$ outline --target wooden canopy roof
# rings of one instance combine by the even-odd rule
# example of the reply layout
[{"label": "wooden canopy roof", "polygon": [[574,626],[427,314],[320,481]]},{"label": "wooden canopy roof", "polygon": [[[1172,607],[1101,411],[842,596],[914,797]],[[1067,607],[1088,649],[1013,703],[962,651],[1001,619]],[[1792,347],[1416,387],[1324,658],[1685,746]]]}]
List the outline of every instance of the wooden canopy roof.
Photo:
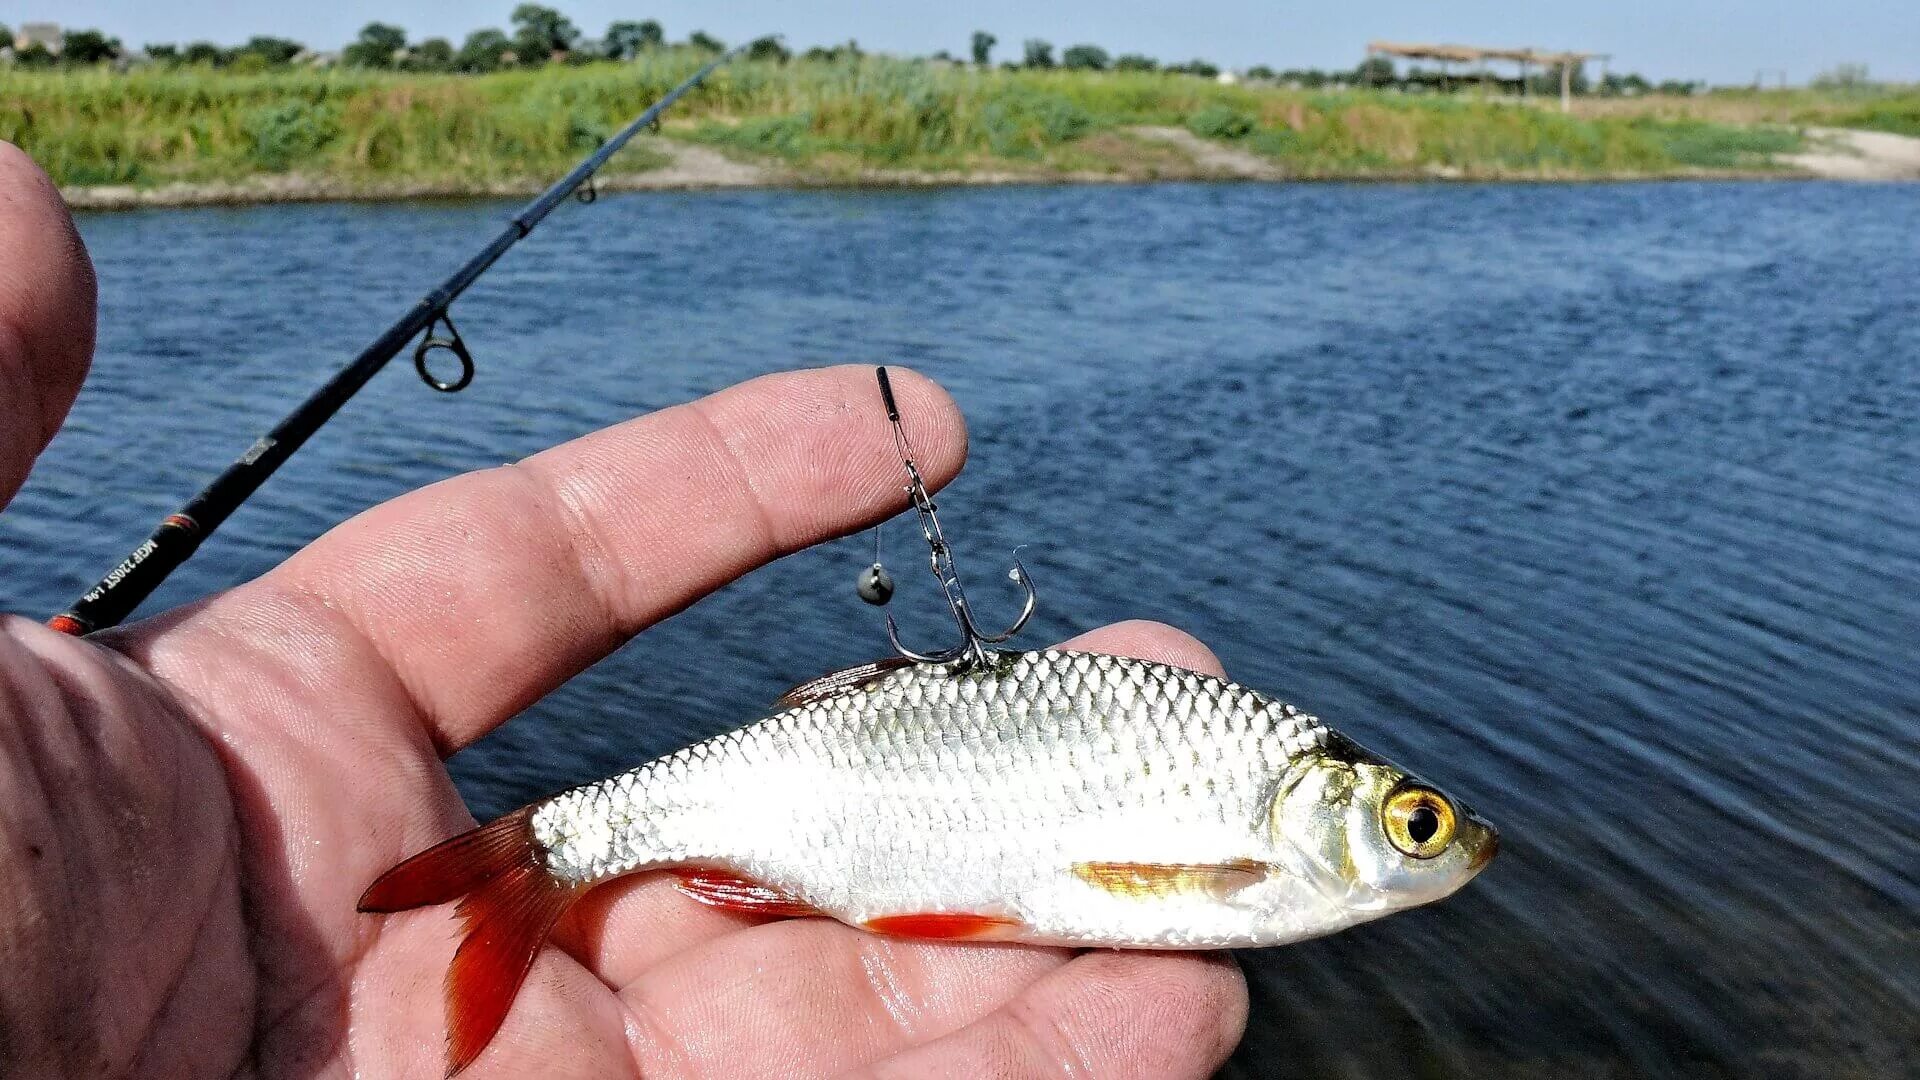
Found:
[{"label": "wooden canopy roof", "polygon": [[1451,44],[1430,44],[1375,41],[1368,44],[1368,54],[1380,54],[1408,59],[1468,63],[1490,60],[1501,60],[1546,66],[1577,63],[1589,59],[1605,58],[1606,54],[1572,51],[1552,51],[1529,48],[1488,48]]}]

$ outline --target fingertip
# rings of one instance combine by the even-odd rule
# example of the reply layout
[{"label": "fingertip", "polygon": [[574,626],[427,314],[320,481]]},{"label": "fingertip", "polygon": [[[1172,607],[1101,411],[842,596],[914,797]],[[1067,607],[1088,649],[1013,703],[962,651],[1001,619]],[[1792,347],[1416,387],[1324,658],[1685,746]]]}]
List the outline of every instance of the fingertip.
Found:
[{"label": "fingertip", "polygon": [[0,437],[0,504],[15,491],[38,454],[59,428],[87,372],[94,346],[96,286],[93,268],[66,206],[48,175],[19,147],[0,140],[0,382],[5,398],[28,415],[4,417],[6,434]]},{"label": "fingertip", "polygon": [[1103,627],[1078,636],[1062,644],[1063,648],[1081,649],[1156,662],[1223,678],[1225,674],[1223,666],[1211,649],[1194,636],[1169,625],[1149,620],[1129,620]]},{"label": "fingertip", "polygon": [[[895,393],[903,427],[928,484],[935,488],[941,487],[958,474],[969,453],[966,422],[957,402],[946,389],[933,379],[910,367],[885,365]],[[864,366],[849,366],[863,377],[876,411],[881,408],[877,379],[872,369]]]}]

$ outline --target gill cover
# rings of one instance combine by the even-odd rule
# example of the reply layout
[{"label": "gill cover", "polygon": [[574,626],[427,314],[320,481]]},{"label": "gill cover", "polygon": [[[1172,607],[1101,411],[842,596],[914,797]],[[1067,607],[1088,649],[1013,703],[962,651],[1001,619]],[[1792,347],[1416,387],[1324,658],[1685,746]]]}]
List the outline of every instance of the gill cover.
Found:
[{"label": "gill cover", "polygon": [[1329,744],[1327,753],[1303,763],[1271,808],[1275,840],[1299,857],[1306,871],[1329,902],[1351,911],[1380,914],[1437,900],[1459,889],[1489,861],[1497,847],[1497,833],[1457,801],[1343,739]]}]

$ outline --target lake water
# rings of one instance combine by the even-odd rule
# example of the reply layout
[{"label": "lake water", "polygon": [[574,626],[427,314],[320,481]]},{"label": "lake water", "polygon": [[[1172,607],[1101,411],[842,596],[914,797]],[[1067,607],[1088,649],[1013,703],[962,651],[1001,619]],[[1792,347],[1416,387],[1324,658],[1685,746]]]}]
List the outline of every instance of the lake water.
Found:
[{"label": "lake water", "polygon": [[[1920,1069],[1920,677],[1920,188],[1778,183],[1614,186],[1205,186],[613,196],[559,213],[456,307],[481,371],[464,395],[431,394],[401,364],[377,380],[175,576],[156,602],[176,602],[249,578],[366,505],[776,368],[844,361],[908,363],[943,380],[971,417],[974,459],[942,515],[982,593],[1017,543],[1042,592],[1034,645],[1130,616],[1174,622],[1211,642],[1236,678],[1298,703],[1462,796],[1503,828],[1503,855],[1453,900],[1315,943],[1243,956],[1254,986],[1254,1020],[1228,1075],[1298,1077],[1896,1076]],[[157,211],[82,218],[104,291],[100,354],[88,391],[0,528],[0,608],[50,615],[499,225],[505,203]],[[654,630],[455,760],[455,776],[482,819],[738,724],[796,680],[884,652],[877,616],[852,595],[871,540],[856,537],[764,569]],[[907,528],[889,532],[915,640],[943,634]],[[1012,598],[975,596],[992,617]]]}]

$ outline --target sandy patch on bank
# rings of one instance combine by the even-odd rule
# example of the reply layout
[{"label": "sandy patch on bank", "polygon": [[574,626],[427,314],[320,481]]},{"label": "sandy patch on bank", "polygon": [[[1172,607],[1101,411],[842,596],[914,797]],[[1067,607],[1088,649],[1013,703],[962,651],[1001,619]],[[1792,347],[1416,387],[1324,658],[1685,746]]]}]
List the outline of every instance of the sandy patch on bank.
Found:
[{"label": "sandy patch on bank", "polygon": [[1920,180],[1920,138],[1880,132],[1825,128],[1810,128],[1807,133],[1811,147],[1803,153],[1780,157],[1781,163],[1819,177],[1834,179],[1879,181]]},{"label": "sandy patch on bank", "polygon": [[1204,139],[1183,128],[1160,126],[1143,126],[1129,129],[1135,135],[1172,146],[1186,155],[1203,177],[1257,180],[1285,179],[1285,172],[1271,162],[1250,152]]}]

